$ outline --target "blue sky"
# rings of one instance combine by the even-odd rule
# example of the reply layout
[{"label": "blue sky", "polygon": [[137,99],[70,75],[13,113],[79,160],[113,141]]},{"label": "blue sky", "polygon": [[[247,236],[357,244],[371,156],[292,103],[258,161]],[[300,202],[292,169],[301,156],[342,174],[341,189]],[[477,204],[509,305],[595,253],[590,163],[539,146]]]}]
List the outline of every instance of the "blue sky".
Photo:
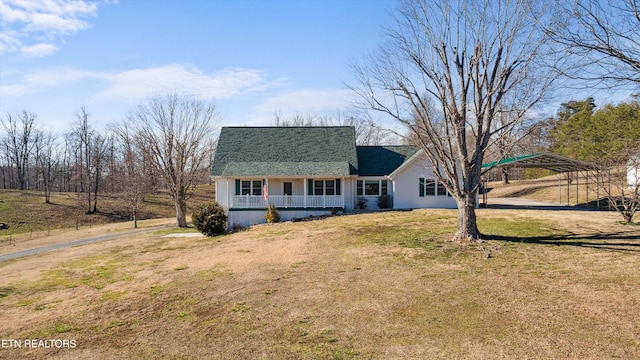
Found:
[{"label": "blue sky", "polygon": [[355,95],[344,85],[352,80],[351,63],[361,58],[381,41],[382,29],[396,3],[391,0],[146,0],[98,1],[64,0],[1,0],[0,5],[0,114],[26,109],[38,115],[38,122],[48,128],[64,131],[76,120],[75,113],[83,105],[90,114],[90,121],[98,127],[120,120],[136,105],[155,95],[171,93],[194,95],[213,100],[225,125],[271,125],[277,112],[286,117],[294,114],[309,115],[333,114],[349,107]]},{"label": "blue sky", "polygon": [[[11,111],[27,110],[38,115],[38,123],[49,129],[67,131],[76,118],[75,114],[83,105],[90,114],[90,120],[98,129],[120,120],[135,106],[146,101],[150,96],[174,93],[196,96],[215,102],[223,125],[273,125],[276,112],[284,118],[297,114],[307,116],[332,115],[350,108],[356,95],[344,85],[354,82],[350,64],[361,59],[382,41],[382,31],[396,5],[396,0],[17,0],[1,0],[0,5],[0,117]],[[554,114],[561,102],[594,96],[598,105],[628,99],[629,90],[618,92],[585,89],[578,91],[574,89],[547,105],[542,116]]]}]

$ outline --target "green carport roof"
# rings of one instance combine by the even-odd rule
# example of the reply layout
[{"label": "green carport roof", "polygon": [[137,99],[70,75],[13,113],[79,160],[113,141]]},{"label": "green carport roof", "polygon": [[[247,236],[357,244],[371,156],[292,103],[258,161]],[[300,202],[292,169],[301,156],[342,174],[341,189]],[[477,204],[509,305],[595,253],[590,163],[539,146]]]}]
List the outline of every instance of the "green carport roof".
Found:
[{"label": "green carport roof", "polygon": [[535,154],[531,154],[502,159],[502,160],[483,164],[481,168],[486,169],[494,167],[500,167],[505,166],[525,168],[543,168],[558,172],[579,171],[593,170],[594,168],[593,164],[586,162],[551,153],[537,153]]}]

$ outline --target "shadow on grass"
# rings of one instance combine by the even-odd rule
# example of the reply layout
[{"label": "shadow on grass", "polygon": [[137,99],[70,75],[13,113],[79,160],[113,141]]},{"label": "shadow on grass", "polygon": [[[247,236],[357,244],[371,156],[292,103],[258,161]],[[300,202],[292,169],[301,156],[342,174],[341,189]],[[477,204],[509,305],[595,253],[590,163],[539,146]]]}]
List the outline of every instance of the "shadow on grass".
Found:
[{"label": "shadow on grass", "polygon": [[640,253],[640,233],[636,234],[631,234],[624,232],[613,232],[607,233],[585,235],[571,234],[524,237],[511,237],[496,235],[487,235],[488,240],[517,243],[524,243],[546,245],[581,247],[612,251],[617,251],[631,253]]}]

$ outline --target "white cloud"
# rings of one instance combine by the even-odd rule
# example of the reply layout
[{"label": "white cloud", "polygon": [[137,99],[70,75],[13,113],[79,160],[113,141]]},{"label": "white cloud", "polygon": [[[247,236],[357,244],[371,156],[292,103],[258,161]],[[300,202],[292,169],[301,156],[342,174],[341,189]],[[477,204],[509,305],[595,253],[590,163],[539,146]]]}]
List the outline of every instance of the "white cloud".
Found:
[{"label": "white cloud", "polygon": [[337,111],[339,111],[349,108],[355,99],[353,91],[347,89],[331,88],[309,88],[284,93],[268,98],[256,107],[254,111],[249,115],[248,123],[253,124],[266,125],[273,124],[275,113],[285,119],[294,115],[311,116],[335,115]]},{"label": "white cloud", "polygon": [[[22,78],[22,82],[11,84],[6,84],[6,80],[0,87],[0,94],[5,97],[16,97],[33,94],[41,92],[45,92],[53,88],[60,87],[73,82],[85,80],[106,80],[108,76],[104,73],[87,71],[77,69],[65,68],[51,68],[30,73]],[[13,76],[17,76],[14,72]]]},{"label": "white cloud", "polygon": [[331,112],[346,107],[353,98],[353,91],[345,89],[304,89],[286,93],[269,98],[256,109],[261,112],[272,112],[285,109],[289,112],[305,114],[310,113],[314,113]]},{"label": "white cloud", "polygon": [[286,80],[282,79],[269,80],[263,72],[253,69],[227,69],[214,73],[204,73],[196,67],[177,64],[158,67],[127,70],[116,72],[101,72],[70,68],[51,68],[31,73],[25,76],[17,83],[12,84],[5,81],[0,87],[0,95],[7,97],[16,97],[49,91],[73,83],[77,89],[89,84],[93,89],[97,89],[92,97],[95,101],[111,101],[129,103],[134,103],[153,95],[176,92],[206,98],[223,99],[230,98],[239,94],[254,93],[280,86]]},{"label": "white cloud", "polygon": [[59,49],[55,46],[50,44],[41,43],[32,46],[28,46],[22,47],[21,52],[24,56],[29,57],[41,57],[50,55],[56,52]]},{"label": "white cloud", "polygon": [[273,82],[267,81],[263,73],[253,69],[227,69],[216,73],[206,74],[197,68],[178,64],[159,67],[123,71],[115,74],[109,78],[109,87],[97,94],[97,97],[130,102],[137,101],[148,96],[163,93],[177,92],[209,98],[221,99],[228,98],[241,93],[260,91],[275,85],[279,81]]},{"label": "white cloud", "polygon": [[[62,37],[88,28],[91,24],[86,20],[96,16],[98,7],[104,2],[87,2],[83,0],[3,0],[0,4],[0,22],[5,30],[0,35],[0,53],[6,53],[19,51],[26,56],[33,56],[34,46],[41,46],[36,48],[38,56],[50,55],[56,41]],[[43,45],[49,45],[48,52],[44,50]]]}]

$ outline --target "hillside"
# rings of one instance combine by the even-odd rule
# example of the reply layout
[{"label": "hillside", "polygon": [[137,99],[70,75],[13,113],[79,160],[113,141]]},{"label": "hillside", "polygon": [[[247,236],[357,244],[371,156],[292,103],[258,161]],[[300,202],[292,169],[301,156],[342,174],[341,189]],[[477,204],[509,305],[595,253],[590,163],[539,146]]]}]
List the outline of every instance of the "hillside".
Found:
[{"label": "hillside", "polygon": [[[87,214],[86,194],[76,193],[52,193],[51,204],[45,204],[43,193],[34,191],[0,190],[0,223],[5,223],[10,226],[8,230],[0,230],[0,237],[14,234],[92,226],[109,223],[130,221],[130,216],[125,203],[114,194],[98,194],[98,214]],[[171,200],[166,192],[158,192],[145,196],[138,218],[142,220],[175,217],[175,209]],[[215,185],[200,185],[195,189],[195,193],[188,202],[189,210],[198,204],[215,201]]]}]

